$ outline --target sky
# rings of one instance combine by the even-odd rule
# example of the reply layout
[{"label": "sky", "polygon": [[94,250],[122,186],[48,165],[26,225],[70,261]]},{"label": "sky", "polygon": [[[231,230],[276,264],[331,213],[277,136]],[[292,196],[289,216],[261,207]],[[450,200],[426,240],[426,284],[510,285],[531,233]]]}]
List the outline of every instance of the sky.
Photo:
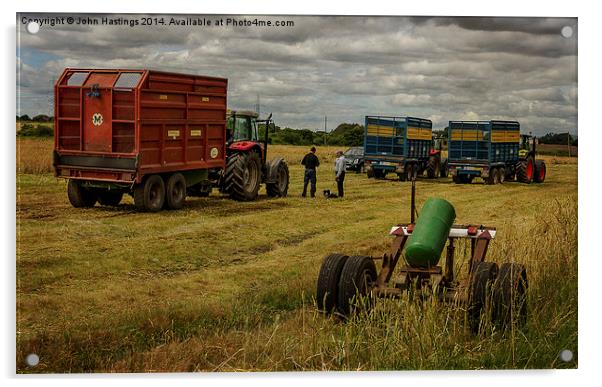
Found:
[{"label": "sky", "polygon": [[[254,109],[259,96],[261,113],[271,113],[278,126],[324,130],[324,116],[328,116],[328,131],[343,122],[363,124],[365,115],[411,116],[432,119],[434,129],[443,129],[450,120],[478,120],[503,119],[520,121],[523,132],[541,135],[550,132],[577,132],[577,18],[395,17],[167,15],[100,14],[17,14],[17,115],[51,114],[53,109],[53,83],[65,67],[120,68],[146,68],[229,78],[228,105],[234,109]],[[42,26],[37,34],[27,33],[26,22],[36,18]],[[210,20],[212,25],[181,25],[191,21],[186,18]],[[244,21],[272,22],[272,26],[240,25]],[[77,24],[78,18],[97,20],[99,25]],[[141,25],[146,18],[161,20],[166,24]],[[102,17],[122,23],[117,25],[102,25]],[[560,33],[566,25],[572,28],[572,35],[564,34]],[[63,18],[63,24],[49,25],[55,18]],[[238,25],[227,25],[227,18],[238,20]],[[275,26],[276,22],[288,22],[289,26]],[[73,25],[64,21],[73,16]],[[181,24],[169,25],[172,18]],[[220,18],[225,25],[215,25]]]}]

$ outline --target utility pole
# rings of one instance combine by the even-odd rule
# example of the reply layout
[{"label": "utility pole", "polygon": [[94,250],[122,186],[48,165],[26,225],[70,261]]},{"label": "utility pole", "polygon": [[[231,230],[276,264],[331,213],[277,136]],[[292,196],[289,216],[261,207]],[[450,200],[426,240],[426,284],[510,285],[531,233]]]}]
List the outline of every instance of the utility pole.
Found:
[{"label": "utility pole", "polygon": [[325,114],[324,125],[324,144],[326,147],[327,143],[327,117]]}]

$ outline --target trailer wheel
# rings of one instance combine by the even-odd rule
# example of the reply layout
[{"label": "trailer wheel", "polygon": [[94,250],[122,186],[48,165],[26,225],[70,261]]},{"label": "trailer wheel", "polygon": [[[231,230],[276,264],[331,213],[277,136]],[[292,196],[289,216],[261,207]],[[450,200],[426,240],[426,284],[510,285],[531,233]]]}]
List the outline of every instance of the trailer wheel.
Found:
[{"label": "trailer wheel", "polygon": [[501,184],[503,184],[505,182],[506,174],[505,167],[504,169],[503,167],[499,169],[498,183]]},{"label": "trailer wheel", "polygon": [[377,278],[376,269],[374,262],[371,257],[365,256],[350,256],[343,267],[339,281],[337,307],[339,312],[344,316],[348,316],[357,311],[355,307],[360,297],[366,297],[371,289]]},{"label": "trailer wheel", "polygon": [[542,183],[545,181],[546,173],[546,166],[544,161],[542,160],[536,160],[535,163],[535,172],[533,180],[537,183]]},{"label": "trailer wheel", "polygon": [[404,167],[405,181],[412,181],[413,177],[414,179],[415,171],[415,167],[413,164],[409,163],[410,164],[406,164],[405,169]]},{"label": "trailer wheel", "polygon": [[519,161],[516,167],[516,176],[518,181],[522,183],[530,184],[533,180],[534,170],[534,163],[532,157],[527,157],[527,160]]},{"label": "trailer wheel", "polygon": [[88,207],[93,207],[97,200],[97,195],[94,191],[84,188],[80,182],[76,180],[70,179],[67,186],[67,192],[69,201],[73,207],[77,208]]},{"label": "trailer wheel", "polygon": [[224,185],[225,191],[234,199],[240,201],[251,201],[257,198],[261,180],[261,162],[259,156],[256,152],[250,152],[248,153],[238,153],[231,155],[228,159],[225,174]]},{"label": "trailer wheel", "polygon": [[384,179],[386,175],[385,171],[380,169],[374,169],[373,172],[375,178],[378,179]]},{"label": "trailer wheel", "polygon": [[348,258],[346,255],[334,253],[329,255],[324,258],[319,274],[317,284],[316,300],[318,309],[328,313],[332,312],[336,307],[338,295],[338,287],[342,269]]},{"label": "trailer wheel", "polygon": [[494,284],[498,270],[497,264],[493,262],[478,262],[472,269],[469,286],[467,314],[468,314],[468,321],[470,329],[473,333],[478,333],[481,319],[488,314],[491,316],[491,308],[487,300],[491,294],[491,290]]},{"label": "trailer wheel", "polygon": [[368,167],[366,171],[367,177],[369,178],[373,178],[375,177],[374,170],[372,167]]},{"label": "trailer wheel", "polygon": [[492,185],[497,184],[499,180],[499,169],[494,167],[489,172],[489,176],[486,181],[487,184]]},{"label": "trailer wheel", "polygon": [[435,155],[431,155],[433,156],[430,156],[426,166],[427,175],[429,179],[437,178],[440,176],[441,172],[441,166],[440,157]]},{"label": "trailer wheel", "polygon": [[456,175],[452,178],[455,184],[468,184],[472,183],[473,178],[472,176],[462,175]]},{"label": "trailer wheel", "polygon": [[527,315],[527,310],[526,293],[528,286],[527,274],[525,268],[522,264],[512,263],[503,263],[499,271],[498,277],[494,285],[493,292],[494,321],[505,327],[509,324],[515,323],[520,327],[526,323]]},{"label": "trailer wheel", "polygon": [[164,204],[165,198],[165,185],[162,178],[158,175],[152,175],[145,179],[143,183],[137,185],[134,190],[134,205],[141,211],[157,212],[161,210]]},{"label": "trailer wheel", "polygon": [[266,184],[266,190],[269,197],[286,197],[288,192],[289,184],[289,171],[287,163],[283,160],[280,160],[275,168],[276,168],[275,172],[276,182],[272,183]]},{"label": "trailer wheel", "polygon": [[182,208],[184,204],[186,196],[187,191],[186,186],[186,181],[184,177],[181,173],[174,173],[168,178],[166,186],[165,195],[165,204],[167,209],[177,210]]},{"label": "trailer wheel", "polygon": [[106,206],[117,206],[121,201],[123,196],[123,192],[112,190],[103,190],[98,193],[98,200],[101,205]]}]

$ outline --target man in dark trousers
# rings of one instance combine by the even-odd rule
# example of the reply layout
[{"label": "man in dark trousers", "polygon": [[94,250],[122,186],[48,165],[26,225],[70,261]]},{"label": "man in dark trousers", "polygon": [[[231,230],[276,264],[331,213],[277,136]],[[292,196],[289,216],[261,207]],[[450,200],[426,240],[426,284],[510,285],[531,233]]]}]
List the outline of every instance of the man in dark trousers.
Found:
[{"label": "man in dark trousers", "polygon": [[337,183],[338,193],[338,198],[343,198],[344,194],[344,187],[345,169],[346,165],[345,158],[343,152],[339,150],[335,153],[337,157],[335,161],[335,179]]},{"label": "man in dark trousers", "polygon": [[315,147],[312,147],[309,153],[305,155],[301,162],[301,164],[305,166],[304,182],[304,186],[303,190],[302,197],[306,197],[308,183],[312,182],[310,192],[311,197],[315,197],[316,189],[316,169],[320,164],[318,157],[315,155],[316,149]]}]

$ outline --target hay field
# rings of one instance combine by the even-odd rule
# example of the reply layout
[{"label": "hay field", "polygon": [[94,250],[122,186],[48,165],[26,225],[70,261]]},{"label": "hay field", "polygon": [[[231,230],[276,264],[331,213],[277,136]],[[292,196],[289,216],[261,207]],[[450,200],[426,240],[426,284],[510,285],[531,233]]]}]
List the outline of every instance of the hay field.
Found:
[{"label": "hay field", "polygon": [[[53,177],[50,170],[52,140],[17,139],[17,372],[115,372],[449,369],[476,369],[577,367],[577,358],[569,363],[560,363],[557,353],[566,348],[577,350],[577,159],[545,157],[549,174],[545,184],[455,185],[448,179],[433,181],[422,179],[417,184],[418,206],[429,196],[443,197],[455,205],[458,222],[498,226],[498,237],[490,246],[488,259],[498,262],[514,260],[526,264],[530,283],[528,298],[530,315],[525,330],[501,332],[492,327],[478,336],[468,334],[460,311],[438,302],[415,303],[407,299],[378,302],[374,313],[344,323],[316,312],[314,302],[316,278],[322,258],[330,251],[379,256],[389,247],[389,226],[409,220],[410,185],[393,180],[376,181],[353,173],[346,175],[347,198],[339,200],[301,198],[303,147],[271,146],[271,157],[283,154],[290,163],[291,183],[288,198],[268,200],[263,192],[256,202],[238,203],[216,193],[207,198],[191,198],[183,210],[151,214],[135,212],[130,196],[118,208],[73,209],[66,198],[66,183]],[[322,161],[318,176],[318,189],[335,188],[332,169],[335,148],[317,148]],[[26,367],[23,360],[30,352],[40,355],[40,365],[34,369]]]}]

